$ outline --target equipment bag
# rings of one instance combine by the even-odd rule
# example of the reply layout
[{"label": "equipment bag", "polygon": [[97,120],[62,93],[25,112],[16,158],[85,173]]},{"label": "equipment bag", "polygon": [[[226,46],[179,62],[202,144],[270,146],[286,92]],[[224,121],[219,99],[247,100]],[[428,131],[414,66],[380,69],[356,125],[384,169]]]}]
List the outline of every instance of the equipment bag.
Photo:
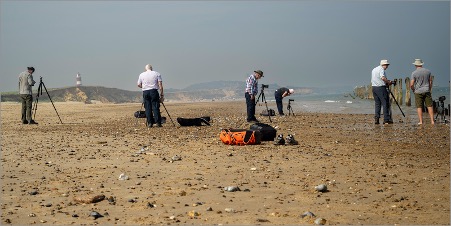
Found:
[{"label": "equipment bag", "polygon": [[146,118],[145,111],[136,111],[134,114],[135,117],[138,118]]},{"label": "equipment bag", "polygon": [[203,123],[207,125],[210,125],[210,123],[209,123],[211,118],[208,116],[203,116],[205,117],[193,118],[177,118],[177,122],[182,126],[202,126],[202,122]]},{"label": "equipment bag", "polygon": [[250,126],[250,130],[255,130],[260,131],[261,135],[261,141],[274,141],[274,139],[277,135],[277,130],[273,127],[267,124],[263,123],[255,123]]},{"label": "equipment bag", "polygon": [[267,109],[269,110],[264,109],[261,114],[261,116],[275,116],[275,111],[272,109]]},{"label": "equipment bag", "polygon": [[232,145],[249,145],[260,144],[261,142],[261,136],[260,131],[249,130],[241,129],[223,129],[220,133],[220,137],[221,141],[225,144]]}]

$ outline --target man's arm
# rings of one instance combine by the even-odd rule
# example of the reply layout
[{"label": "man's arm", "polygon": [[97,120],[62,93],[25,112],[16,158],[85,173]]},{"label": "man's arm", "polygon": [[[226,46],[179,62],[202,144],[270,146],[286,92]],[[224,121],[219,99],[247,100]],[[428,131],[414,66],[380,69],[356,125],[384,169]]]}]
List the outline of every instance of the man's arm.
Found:
[{"label": "man's arm", "polygon": [[429,92],[431,92],[433,83],[432,77],[430,75],[429,77]]},{"label": "man's arm", "polygon": [[164,91],[162,81],[159,81],[158,83],[160,91],[160,96],[164,96]]},{"label": "man's arm", "polygon": [[413,92],[414,90],[414,84],[415,80],[412,78],[410,81],[410,87]]}]

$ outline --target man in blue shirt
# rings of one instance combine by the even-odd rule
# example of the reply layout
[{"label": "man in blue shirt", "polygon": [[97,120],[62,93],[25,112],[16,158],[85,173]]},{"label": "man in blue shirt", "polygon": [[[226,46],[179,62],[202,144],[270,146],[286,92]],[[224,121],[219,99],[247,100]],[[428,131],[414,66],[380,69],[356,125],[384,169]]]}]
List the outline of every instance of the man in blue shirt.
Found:
[{"label": "man in blue shirt", "polygon": [[247,122],[260,122],[256,119],[255,114],[255,107],[256,103],[255,102],[255,98],[258,93],[258,81],[256,81],[262,77],[264,77],[263,74],[264,73],[260,70],[255,70],[254,73],[250,75],[246,81],[245,97],[246,101],[247,109]]}]

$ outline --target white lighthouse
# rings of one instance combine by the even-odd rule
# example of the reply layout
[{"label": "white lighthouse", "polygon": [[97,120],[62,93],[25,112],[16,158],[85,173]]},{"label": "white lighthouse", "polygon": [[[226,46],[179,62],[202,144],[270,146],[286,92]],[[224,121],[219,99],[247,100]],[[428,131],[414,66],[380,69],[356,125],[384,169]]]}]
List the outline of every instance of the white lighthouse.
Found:
[{"label": "white lighthouse", "polygon": [[76,78],[76,85],[77,87],[82,85],[81,81],[81,77],[80,73],[77,73]]}]

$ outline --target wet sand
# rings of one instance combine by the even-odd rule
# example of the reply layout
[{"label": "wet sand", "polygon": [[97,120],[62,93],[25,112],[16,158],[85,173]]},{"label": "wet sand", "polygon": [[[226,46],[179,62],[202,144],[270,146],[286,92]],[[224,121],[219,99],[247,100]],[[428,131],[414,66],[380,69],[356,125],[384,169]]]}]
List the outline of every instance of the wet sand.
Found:
[{"label": "wet sand", "polygon": [[[239,146],[224,145],[219,139],[220,128],[249,128],[250,124],[245,121],[245,102],[167,103],[165,105],[176,126],[169,120],[160,128],[145,128],[144,119],[135,119],[132,114],[140,108],[140,104],[89,104],[56,102],[55,106],[64,124],[61,124],[51,103],[39,103],[36,120],[40,125],[22,125],[20,121],[20,103],[1,103],[1,185],[1,224],[53,224],[66,225],[73,224],[132,225],[155,224],[240,224],[283,225],[315,224],[315,219],[322,218],[326,224],[427,224],[450,225],[450,126],[441,124],[419,126],[415,117],[396,116],[394,125],[374,125],[372,114],[338,114],[295,112],[296,116],[272,117],[257,116],[261,121],[277,128],[279,134],[293,134],[299,145],[276,146],[271,142],[263,142],[259,145]],[[180,127],[176,121],[176,117],[191,117],[212,116],[212,126]],[[314,187],[321,184],[327,185],[328,192],[317,192]],[[238,186],[240,191],[223,191],[226,186]],[[307,211],[314,213],[315,217],[300,217]],[[103,216],[98,218],[91,216],[93,210]],[[121,173],[129,180],[119,180]],[[260,105],[256,112],[261,112],[265,107]],[[168,116],[162,106],[162,116]]]}]

